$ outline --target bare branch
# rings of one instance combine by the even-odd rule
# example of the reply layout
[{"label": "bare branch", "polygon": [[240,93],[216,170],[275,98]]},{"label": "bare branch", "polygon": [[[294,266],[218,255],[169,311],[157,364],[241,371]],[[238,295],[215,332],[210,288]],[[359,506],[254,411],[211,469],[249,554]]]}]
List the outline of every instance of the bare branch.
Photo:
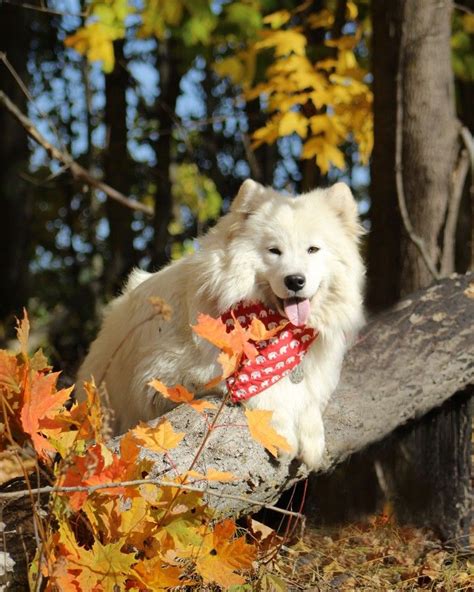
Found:
[{"label": "bare branch", "polygon": [[11,0],[3,0],[3,3],[11,5],[15,7],[53,15],[58,16],[68,16],[80,18],[82,17],[86,18],[90,15],[90,11],[78,12],[75,13],[71,12],[61,11],[48,8],[44,6],[36,5],[20,2],[15,2]]},{"label": "bare branch", "polygon": [[396,79],[396,129],[395,162],[395,171],[397,195],[398,203],[402,220],[406,233],[417,248],[424,262],[434,279],[440,279],[441,276],[427,251],[425,243],[421,237],[417,235],[411,223],[406,203],[403,180],[402,152],[403,112],[403,91],[402,68],[404,57],[404,27],[402,18],[401,25],[401,35],[400,46]]},{"label": "bare branch", "polygon": [[65,150],[60,150],[48,141],[38,130],[30,119],[20,111],[4,92],[0,90],[0,102],[25,129],[28,135],[39,144],[44,147],[50,157],[60,162],[70,170],[73,177],[103,192],[110,198],[135,211],[140,211],[150,216],[153,216],[153,209],[135,200],[129,198],[120,192],[94,177],[90,172],[73,160],[72,156]]},{"label": "bare branch", "polygon": [[186,491],[196,492],[221,498],[250,504],[264,508],[278,513],[296,518],[304,524],[305,520],[304,515],[299,512],[284,509],[250,497],[232,494],[229,494],[214,490],[200,488],[195,486],[154,478],[134,480],[104,483],[88,486],[46,486],[35,488],[6,492],[0,492],[0,499],[16,499],[29,496],[32,494],[53,494],[64,493],[85,492],[91,494],[97,491],[108,489],[113,489],[125,487],[138,487],[142,485],[155,485],[161,487],[172,487]]}]

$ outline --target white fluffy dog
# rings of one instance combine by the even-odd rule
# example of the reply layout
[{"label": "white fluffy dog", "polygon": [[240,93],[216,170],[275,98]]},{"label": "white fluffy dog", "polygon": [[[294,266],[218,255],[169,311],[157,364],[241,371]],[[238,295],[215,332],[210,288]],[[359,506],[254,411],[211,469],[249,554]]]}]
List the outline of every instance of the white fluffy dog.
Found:
[{"label": "white fluffy dog", "polygon": [[[313,470],[319,465],[325,446],[322,414],[338,382],[344,353],[363,323],[363,300],[364,268],[358,246],[359,238],[363,231],[359,223],[356,204],[348,187],[343,183],[295,197],[282,195],[251,180],[245,180],[228,213],[200,242],[200,249],[154,274],[138,271],[132,273],[122,295],[109,304],[101,330],[79,372],[78,385],[93,377],[105,385],[116,419],[115,432],[121,433],[141,420],[149,420],[163,414],[173,405],[147,384],[156,377],[169,386],[180,383],[200,396],[205,394],[202,387],[221,372],[217,362],[217,350],[191,330],[200,312],[217,317],[242,301],[258,301],[277,310],[295,325],[315,328],[320,334],[303,359],[299,382],[287,376],[246,402],[249,407],[272,410],[274,428],[287,439],[294,452]],[[152,311],[149,299],[158,295],[173,307],[172,321],[151,317]]]}]

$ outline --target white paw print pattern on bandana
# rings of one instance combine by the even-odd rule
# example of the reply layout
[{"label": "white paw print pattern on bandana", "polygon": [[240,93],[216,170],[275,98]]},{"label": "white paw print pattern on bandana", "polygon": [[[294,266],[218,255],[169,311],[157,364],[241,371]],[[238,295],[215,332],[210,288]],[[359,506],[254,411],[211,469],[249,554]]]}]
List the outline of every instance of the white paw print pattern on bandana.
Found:
[{"label": "white paw print pattern on bandana", "polygon": [[[233,402],[243,401],[256,395],[288,375],[301,361],[314,340],[318,337],[318,332],[312,328],[302,327],[295,327],[291,323],[287,323],[280,332],[268,340],[255,343],[259,355],[252,361],[244,355],[240,366],[233,376],[229,377],[226,382]],[[260,303],[241,303],[235,306],[232,311],[243,328],[248,328],[253,318],[258,318],[265,326],[267,330],[274,328],[288,320],[274,310],[266,307]],[[228,333],[233,329],[234,323],[230,310],[220,316],[226,326]]]}]

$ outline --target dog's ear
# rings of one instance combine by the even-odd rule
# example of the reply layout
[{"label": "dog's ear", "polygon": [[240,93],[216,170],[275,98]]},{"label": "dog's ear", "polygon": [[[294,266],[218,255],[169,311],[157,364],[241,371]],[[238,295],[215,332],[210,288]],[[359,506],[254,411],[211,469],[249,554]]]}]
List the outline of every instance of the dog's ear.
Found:
[{"label": "dog's ear", "polygon": [[348,185],[343,182],[338,182],[327,190],[326,196],[329,201],[329,203],[340,219],[348,232],[355,237],[361,236],[365,232],[359,221],[357,204]]},{"label": "dog's ear", "polygon": [[256,203],[258,203],[259,199],[265,192],[265,188],[259,183],[249,178],[244,181],[240,187],[238,192],[231,205],[230,211],[234,213],[242,214],[247,217],[255,208]]}]

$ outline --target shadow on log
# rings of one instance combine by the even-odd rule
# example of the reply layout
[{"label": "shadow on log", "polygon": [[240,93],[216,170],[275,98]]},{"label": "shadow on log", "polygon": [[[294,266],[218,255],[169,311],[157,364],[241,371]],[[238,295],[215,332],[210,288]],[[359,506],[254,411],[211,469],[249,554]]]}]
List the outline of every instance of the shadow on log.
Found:
[{"label": "shadow on log", "polygon": [[[353,454],[384,438],[411,420],[422,417],[461,391],[468,392],[474,385],[474,275],[468,274],[443,280],[429,288],[410,295],[391,310],[376,317],[368,323],[359,340],[347,356],[340,384],[327,409],[325,416],[327,450],[321,473],[327,472]],[[216,495],[208,495],[208,501],[220,514],[238,516],[258,510],[262,503],[273,503],[285,489],[308,474],[306,468],[296,462],[277,461],[249,436],[242,408],[238,406],[226,406],[195,468],[204,471],[211,467],[243,477],[235,482],[205,484]],[[191,407],[180,406],[166,415],[176,430],[187,433],[180,446],[173,451],[174,468],[162,457],[144,449],[143,454],[154,461],[153,477],[164,477],[175,472],[187,470],[206,432],[206,423]],[[23,539],[16,530],[15,503],[3,501],[2,520],[6,524],[4,545],[12,558],[24,557],[27,547],[32,545],[32,538]],[[459,478],[465,480],[466,499],[469,499],[469,470],[459,471]],[[452,502],[449,491],[440,490],[439,496],[446,508]],[[11,491],[7,483],[1,490]]]}]

